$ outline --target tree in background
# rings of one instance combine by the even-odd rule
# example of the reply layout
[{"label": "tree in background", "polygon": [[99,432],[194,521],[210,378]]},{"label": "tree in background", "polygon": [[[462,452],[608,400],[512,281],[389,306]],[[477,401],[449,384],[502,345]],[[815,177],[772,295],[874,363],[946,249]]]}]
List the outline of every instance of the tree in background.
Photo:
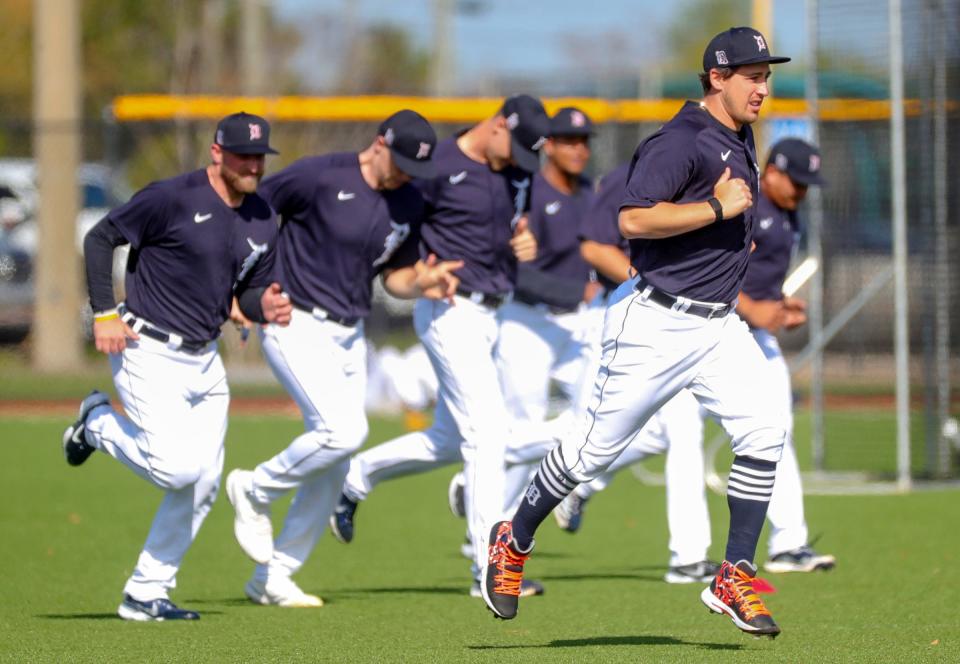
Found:
[{"label": "tree in background", "polygon": [[364,29],[349,46],[346,57],[340,70],[338,86],[339,91],[351,94],[425,94],[429,83],[431,56],[430,51],[416,48],[407,32],[400,28],[389,24],[377,24]]}]

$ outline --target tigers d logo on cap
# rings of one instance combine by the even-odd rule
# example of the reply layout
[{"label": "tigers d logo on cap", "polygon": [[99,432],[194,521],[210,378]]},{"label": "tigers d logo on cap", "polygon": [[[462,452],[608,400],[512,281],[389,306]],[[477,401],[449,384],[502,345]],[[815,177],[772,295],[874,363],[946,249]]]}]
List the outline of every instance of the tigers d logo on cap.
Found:
[{"label": "tigers d logo on cap", "polygon": [[225,117],[218,122],[214,142],[222,148],[235,154],[279,154],[269,144],[270,124],[261,116],[240,112]]}]

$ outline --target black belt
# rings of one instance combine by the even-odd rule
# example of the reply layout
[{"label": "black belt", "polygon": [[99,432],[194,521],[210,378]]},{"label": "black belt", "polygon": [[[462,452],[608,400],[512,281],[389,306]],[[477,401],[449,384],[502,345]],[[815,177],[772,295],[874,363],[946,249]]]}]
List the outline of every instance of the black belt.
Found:
[{"label": "black belt", "polygon": [[671,295],[655,287],[641,277],[635,285],[635,289],[642,293],[646,293],[647,299],[662,306],[708,319],[721,317],[725,316],[734,309],[735,304],[717,304],[693,301],[688,299]]},{"label": "black belt", "polygon": [[318,319],[330,321],[348,327],[355,327],[361,319],[358,317],[353,317],[339,316],[319,307],[313,307],[300,303],[295,302],[291,300],[293,307],[309,314]]},{"label": "black belt", "polygon": [[507,301],[509,295],[501,294],[490,294],[477,291],[471,291],[464,288],[457,288],[456,293],[461,296],[475,303],[490,308],[497,308]]},{"label": "black belt", "polygon": [[534,307],[544,307],[552,314],[564,314],[573,313],[578,310],[579,306],[569,307],[554,305],[541,301],[539,301],[532,297],[526,295],[519,291],[515,291],[513,299],[517,302]]},{"label": "black belt", "polygon": [[169,345],[173,350],[180,350],[192,354],[198,354],[206,350],[211,341],[198,341],[185,339],[174,333],[170,333],[158,328],[142,318],[137,316],[124,307],[117,307],[124,323],[131,327],[136,333]]}]

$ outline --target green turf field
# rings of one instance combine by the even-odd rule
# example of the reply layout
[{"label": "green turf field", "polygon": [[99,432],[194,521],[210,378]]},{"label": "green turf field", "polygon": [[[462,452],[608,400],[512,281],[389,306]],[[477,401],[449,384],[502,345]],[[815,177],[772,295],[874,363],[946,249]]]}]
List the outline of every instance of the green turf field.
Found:
[{"label": "green turf field", "polygon": [[[322,609],[284,609],[254,606],[241,591],[253,568],[232,539],[232,510],[222,494],[183,565],[173,600],[203,613],[199,623],[133,624],[116,619],[114,611],[161,494],[114,461],[98,453],[83,468],[67,468],[59,452],[59,435],[65,421],[43,418],[24,421],[1,419],[3,506],[0,511],[3,576],[0,615],[0,660],[20,662],[103,661],[285,661],[698,662],[960,662],[960,532],[960,493],[931,492],[899,497],[809,497],[806,505],[812,533],[824,533],[819,547],[836,554],[840,562],[834,572],[771,578],[779,592],[767,601],[785,632],[774,642],[744,636],[725,618],[709,614],[699,601],[700,586],[669,586],[660,580],[667,555],[663,489],[645,487],[625,473],[590,504],[582,532],[572,537],[545,523],[527,574],[546,583],[546,596],[523,600],[516,621],[496,622],[480,601],[466,596],[470,570],[458,552],[464,529],[446,510],[446,487],[452,468],[385,484],[359,509],[357,540],[345,547],[326,534],[297,580],[304,589],[326,598]],[[236,417],[230,422],[226,467],[249,467],[281,448],[300,428],[294,420]],[[727,507],[713,495],[714,556],[720,556]],[[374,421],[370,439],[378,441],[399,431],[395,422]]]}]

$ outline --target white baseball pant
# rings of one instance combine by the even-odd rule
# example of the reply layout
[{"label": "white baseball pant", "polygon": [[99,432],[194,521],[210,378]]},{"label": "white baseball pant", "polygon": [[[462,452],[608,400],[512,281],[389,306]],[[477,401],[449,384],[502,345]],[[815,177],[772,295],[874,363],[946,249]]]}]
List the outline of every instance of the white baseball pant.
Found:
[{"label": "white baseball pant", "polygon": [[251,495],[262,504],[271,503],[295,488],[296,494],[287,513],[282,530],[275,540],[273,557],[267,565],[257,565],[254,578],[264,581],[271,576],[291,576],[303,566],[324,530],[335,507],[349,464],[349,457],[362,446],[369,430],[363,404],[366,386],[366,345],[362,321],[355,327],[344,326],[295,308],[289,326],[266,325],[260,332],[263,352],[276,377],[297,404],[303,416],[305,431],[278,454],[254,469]]},{"label": "white baseball pant", "polygon": [[597,375],[587,413],[560,444],[567,473],[578,482],[590,481],[605,471],[652,416],[683,388],[688,388],[703,407],[728,432],[734,454],[775,462],[779,461],[786,434],[780,396],[770,393],[767,362],[743,321],[734,314],[708,319],[655,304],[635,288],[636,278],[622,284],[613,294],[605,318],[601,367]]},{"label": "white baseball pant", "polygon": [[165,344],[142,335],[139,341],[129,340],[123,353],[109,355],[113,380],[126,415],[117,412],[110,406],[94,408],[87,420],[87,439],[99,449],[118,460],[144,479],[165,492],[134,570],[123,590],[133,598],[143,601],[168,597],[168,591],[176,587],[176,575],[183,558],[210,510],[218,492],[223,463],[223,444],[227,426],[229,391],[223,365],[214,341],[201,354],[191,354],[171,349]]}]

